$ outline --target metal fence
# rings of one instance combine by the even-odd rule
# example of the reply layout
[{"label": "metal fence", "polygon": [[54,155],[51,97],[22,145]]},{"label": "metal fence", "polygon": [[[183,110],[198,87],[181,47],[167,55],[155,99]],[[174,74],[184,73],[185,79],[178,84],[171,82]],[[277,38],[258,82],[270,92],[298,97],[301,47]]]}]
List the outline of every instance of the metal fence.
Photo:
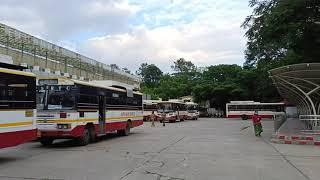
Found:
[{"label": "metal fence", "polygon": [[302,131],[311,132],[315,132],[320,131],[320,115],[300,115],[299,118],[302,123],[306,126],[306,129]]}]

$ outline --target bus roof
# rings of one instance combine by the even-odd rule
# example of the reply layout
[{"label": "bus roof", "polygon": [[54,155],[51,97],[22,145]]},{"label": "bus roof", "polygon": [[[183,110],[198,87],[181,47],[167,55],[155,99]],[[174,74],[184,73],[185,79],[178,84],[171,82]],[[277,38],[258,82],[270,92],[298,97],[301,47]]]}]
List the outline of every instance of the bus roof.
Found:
[{"label": "bus roof", "polygon": [[143,100],[143,104],[149,104],[147,105],[158,104],[159,102],[163,102],[160,100]]},{"label": "bus roof", "polygon": [[23,76],[36,77],[35,74],[34,74],[30,72],[26,72],[17,70],[2,68],[0,68],[0,72],[2,73],[11,74],[19,75]]},{"label": "bus roof", "polygon": [[[102,85],[100,84],[89,82],[77,80],[65,78],[63,77],[42,77],[44,78],[39,78],[40,81],[41,79],[48,80],[58,80],[58,83],[61,85],[71,85],[78,84],[88,86],[100,88],[112,90],[120,92],[126,92],[126,90],[118,88],[107,86]],[[142,95],[142,93],[134,91],[132,92],[135,94]]]},{"label": "bus roof", "polygon": [[267,103],[253,102],[245,102],[247,103],[241,102],[243,103],[239,102],[233,102],[231,103],[227,103],[227,105],[283,105],[286,104],[281,102],[279,103]]},{"label": "bus roof", "polygon": [[191,102],[185,102],[186,105],[199,105],[197,103]]},{"label": "bus roof", "polygon": [[170,101],[162,101],[157,103],[166,104],[170,103],[175,104],[186,104],[182,102]]}]

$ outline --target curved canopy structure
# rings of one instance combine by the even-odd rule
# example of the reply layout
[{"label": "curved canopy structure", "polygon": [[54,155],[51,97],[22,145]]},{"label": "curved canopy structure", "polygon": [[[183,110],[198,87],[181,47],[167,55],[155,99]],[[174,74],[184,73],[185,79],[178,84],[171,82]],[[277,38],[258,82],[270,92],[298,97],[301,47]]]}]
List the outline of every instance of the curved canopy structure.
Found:
[{"label": "curved canopy structure", "polygon": [[282,97],[291,103],[297,106],[300,115],[320,115],[320,63],[306,63],[304,64],[298,64],[290,65],[274,69],[269,72],[273,81],[279,92]]}]

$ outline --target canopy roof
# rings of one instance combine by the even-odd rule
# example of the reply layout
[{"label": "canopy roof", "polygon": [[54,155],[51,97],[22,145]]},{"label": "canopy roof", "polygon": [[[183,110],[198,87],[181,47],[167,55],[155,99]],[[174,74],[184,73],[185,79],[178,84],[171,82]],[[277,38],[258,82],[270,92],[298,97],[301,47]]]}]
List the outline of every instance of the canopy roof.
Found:
[{"label": "canopy roof", "polygon": [[297,105],[300,114],[311,115],[320,115],[320,63],[306,63],[304,64],[297,64],[285,66],[278,68],[269,71],[271,77],[281,96],[288,101],[293,104]]}]

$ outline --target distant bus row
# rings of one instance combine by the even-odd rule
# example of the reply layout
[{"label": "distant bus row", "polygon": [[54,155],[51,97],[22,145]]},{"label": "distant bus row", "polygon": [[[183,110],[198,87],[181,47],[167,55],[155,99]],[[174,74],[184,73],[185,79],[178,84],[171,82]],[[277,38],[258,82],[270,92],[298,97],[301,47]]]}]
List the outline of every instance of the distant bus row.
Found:
[{"label": "distant bus row", "polygon": [[188,120],[197,120],[199,117],[199,110],[198,104],[191,102],[187,102],[185,103],[180,101],[174,100],[165,101],[151,100],[144,100],[143,103],[143,117],[145,121],[146,121],[150,120],[150,116],[153,112],[156,116],[156,120],[160,121],[164,120],[168,122],[172,122]]},{"label": "distant bus row", "polygon": [[[191,102],[186,102],[186,103],[175,101],[167,101],[147,100],[143,100],[143,114],[144,120],[149,120],[152,112],[156,113],[157,120],[161,120],[161,115],[164,111],[166,114],[166,120],[174,122],[178,120],[194,119],[198,119],[200,115],[200,109],[203,110],[203,108],[199,107],[198,104]],[[244,120],[251,118],[256,110],[263,118],[273,118],[275,114],[284,113],[285,109],[285,103],[263,103],[251,101],[232,101],[226,104],[226,116],[224,117],[231,118],[235,118],[239,119],[240,118]],[[221,115],[217,117],[221,117]]]}]

